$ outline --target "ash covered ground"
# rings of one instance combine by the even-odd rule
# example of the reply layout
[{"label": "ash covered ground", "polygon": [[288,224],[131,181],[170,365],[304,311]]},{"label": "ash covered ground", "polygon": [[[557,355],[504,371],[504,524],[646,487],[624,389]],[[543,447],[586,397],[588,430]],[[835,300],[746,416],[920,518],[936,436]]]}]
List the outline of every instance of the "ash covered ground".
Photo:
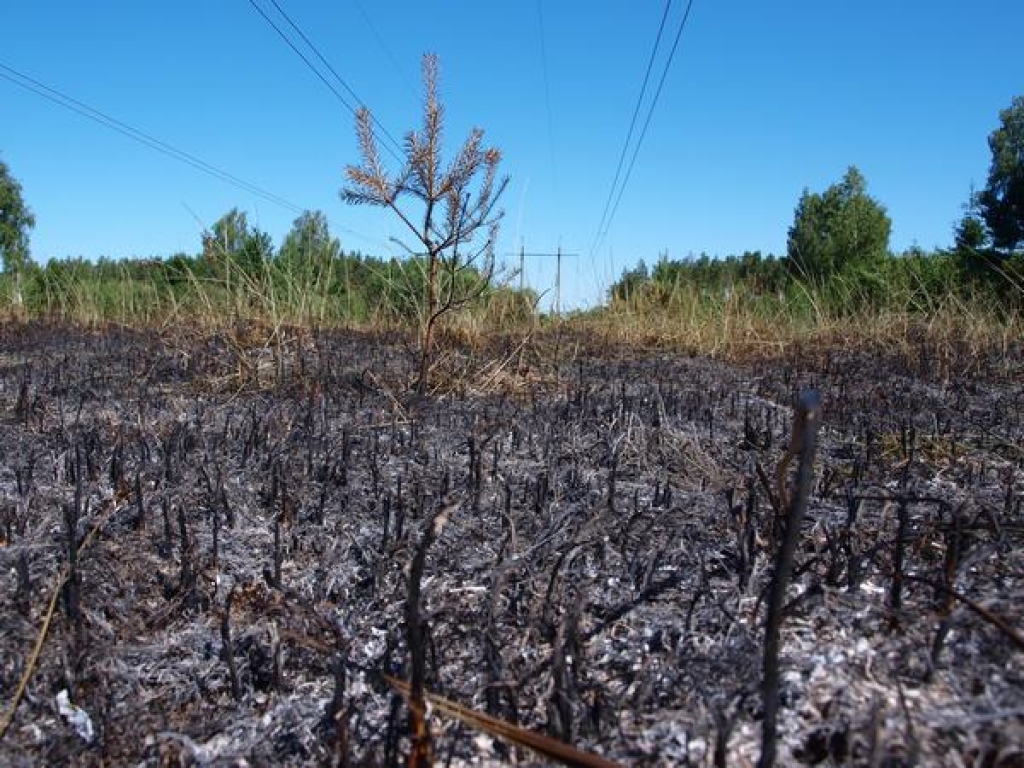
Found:
[{"label": "ash covered ground", "polygon": [[[922,338],[896,349],[864,351],[815,343],[732,365],[665,351],[615,350],[583,338],[520,351],[452,352],[441,363],[460,372],[427,398],[407,394],[412,367],[401,339],[339,331],[261,338],[259,333],[207,335],[12,325],[0,331],[0,702],[6,714],[28,667],[33,673],[0,747],[4,765],[380,765],[404,761],[409,746],[406,706],[383,678],[410,674],[405,624],[411,561],[436,510],[448,509],[446,524],[427,552],[421,597],[428,691],[628,765],[751,765],[759,755],[765,598],[780,532],[775,472],[789,444],[794,396],[806,386],[820,389],[823,406],[816,475],[782,626],[780,764],[1024,765],[1024,515],[1024,355],[1018,347],[980,354]],[[432,712],[437,759],[454,765],[543,764],[540,758]],[[32,655],[53,599],[54,608],[37,661]]]}]

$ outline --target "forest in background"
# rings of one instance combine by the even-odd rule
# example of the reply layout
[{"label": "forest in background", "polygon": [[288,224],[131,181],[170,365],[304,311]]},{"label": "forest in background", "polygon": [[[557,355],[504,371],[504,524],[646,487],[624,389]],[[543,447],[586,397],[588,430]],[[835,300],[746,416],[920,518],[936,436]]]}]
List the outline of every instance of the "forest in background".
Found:
[{"label": "forest in background", "polygon": [[[999,125],[988,137],[992,160],[985,188],[968,195],[961,220],[952,227],[950,246],[929,251],[917,247],[895,254],[888,243],[892,224],[884,204],[869,194],[867,178],[853,165],[838,182],[820,192],[806,190],[797,202],[783,256],[751,251],[736,255],[642,258],[610,286],[603,305],[568,319],[627,337],[656,337],[713,352],[738,340],[770,341],[814,332],[891,327],[894,320],[1004,336],[1018,328],[1024,293],[1024,98],[1018,96],[999,116]],[[198,251],[156,258],[101,259],[63,258],[37,264],[29,257],[28,232],[36,222],[11,171],[0,161],[0,248],[4,269],[0,279],[0,309],[8,316],[88,323],[165,324],[183,318],[214,323],[247,319],[295,325],[404,326],[420,323],[430,261],[422,256],[386,259],[343,249],[321,211],[303,212],[276,249],[272,236],[250,223],[245,212],[233,208],[203,234]],[[472,305],[444,319],[446,324],[479,330],[531,327],[548,319],[539,313],[537,292],[516,290],[514,274],[496,274]],[[468,263],[441,281],[480,282],[482,266]]]}]

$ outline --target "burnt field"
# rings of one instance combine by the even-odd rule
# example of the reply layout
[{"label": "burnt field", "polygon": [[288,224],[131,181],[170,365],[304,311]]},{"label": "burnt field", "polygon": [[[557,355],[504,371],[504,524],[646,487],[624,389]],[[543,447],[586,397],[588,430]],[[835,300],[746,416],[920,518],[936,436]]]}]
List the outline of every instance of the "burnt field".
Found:
[{"label": "burnt field", "polygon": [[[922,340],[871,352],[811,343],[774,357],[727,363],[669,353],[606,349],[586,339],[561,339],[559,349],[450,354],[443,364],[466,372],[427,399],[407,395],[412,365],[400,340],[340,332],[291,336],[264,347],[258,334],[185,336],[115,330],[98,333],[35,324],[0,329],[0,695],[3,765],[378,765],[404,762],[410,747],[408,707],[384,676],[408,681],[419,659],[427,692],[625,764],[752,765],[760,752],[762,660],[767,591],[780,541],[785,490],[775,479],[790,442],[794,398],[803,388],[818,388],[822,404],[815,479],[800,536],[781,626],[780,764],[1024,765],[1024,356],[1018,347],[983,354]],[[438,764],[542,764],[545,760],[464,724],[432,706],[429,719]]]}]

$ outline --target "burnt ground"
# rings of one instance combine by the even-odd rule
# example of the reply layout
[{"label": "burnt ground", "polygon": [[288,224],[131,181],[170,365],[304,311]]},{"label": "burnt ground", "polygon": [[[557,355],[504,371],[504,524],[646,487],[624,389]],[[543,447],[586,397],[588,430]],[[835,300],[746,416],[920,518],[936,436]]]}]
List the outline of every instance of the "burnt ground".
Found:
[{"label": "burnt ground", "polygon": [[[400,340],[340,332],[293,338],[272,350],[233,336],[195,336],[35,325],[0,329],[0,704],[7,713],[55,594],[56,606],[33,676],[0,747],[2,765],[173,765],[384,764],[405,758],[407,709],[382,676],[409,677],[405,623],[411,561],[436,510],[446,508],[448,521],[427,553],[422,585],[427,690],[628,764],[750,765],[759,755],[764,600],[780,529],[773,475],[788,444],[794,395],[806,385],[820,388],[823,405],[817,471],[782,628],[781,764],[996,766],[1024,764],[1024,608],[1024,355],[1019,347],[982,354],[922,341],[872,353],[810,345],[776,358],[729,364],[664,352],[599,350],[599,343],[563,343],[561,364],[533,351],[418,400],[405,394],[410,367]],[[437,757],[454,765],[542,762],[434,712]]]}]

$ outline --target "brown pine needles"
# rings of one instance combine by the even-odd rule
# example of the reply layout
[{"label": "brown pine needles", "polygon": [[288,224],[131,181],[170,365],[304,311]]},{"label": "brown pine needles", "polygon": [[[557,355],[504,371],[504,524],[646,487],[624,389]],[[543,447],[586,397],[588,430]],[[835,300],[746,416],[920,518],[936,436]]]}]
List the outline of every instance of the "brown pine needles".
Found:
[{"label": "brown pine needles", "polygon": [[[483,296],[491,286],[496,272],[493,250],[503,212],[495,207],[509,180],[497,176],[502,153],[496,148],[483,148],[483,131],[475,127],[447,168],[442,159],[444,111],[437,94],[438,59],[430,53],[423,58],[423,76],[426,95],[422,130],[409,132],[405,138],[405,165],[392,177],[388,175],[378,151],[371,113],[364,108],[356,114],[356,130],[363,164],[345,168],[349,184],[340,194],[345,202],[389,208],[415,237],[411,245],[397,241],[410,257],[423,259],[423,295],[419,310],[419,350],[417,390],[422,395],[428,391],[438,324],[445,316],[469,306]],[[411,197],[411,207],[399,200]]]}]

